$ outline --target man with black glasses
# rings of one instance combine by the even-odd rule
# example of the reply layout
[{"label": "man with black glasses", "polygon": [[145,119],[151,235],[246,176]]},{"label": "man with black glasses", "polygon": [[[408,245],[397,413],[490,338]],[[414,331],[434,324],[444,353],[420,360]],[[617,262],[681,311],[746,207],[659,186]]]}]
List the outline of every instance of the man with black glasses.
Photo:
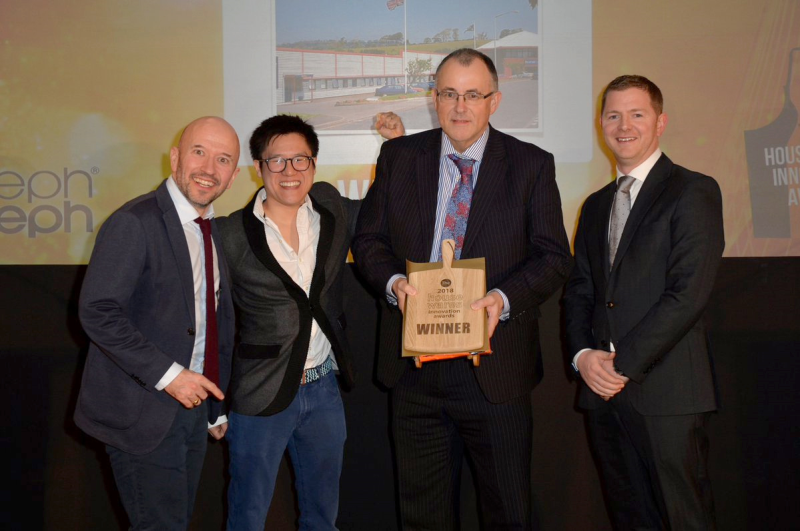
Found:
[{"label": "man with black glasses", "polygon": [[[472,49],[460,49],[447,56],[437,68],[434,104],[442,128],[391,140],[383,145],[377,164],[375,180],[363,203],[353,246],[356,265],[382,300],[377,379],[392,390],[392,425],[403,529],[457,529],[460,468],[465,451],[472,459],[484,529],[531,529],[531,479],[532,417],[530,392],[542,376],[537,321],[540,306],[566,281],[571,263],[552,155],[529,143],[521,142],[490,127],[489,119],[501,102],[497,74],[491,59]],[[456,240],[456,258],[486,257],[487,295],[471,304],[474,311],[487,311],[493,355],[484,357],[479,368],[462,359],[429,363],[418,369],[400,355],[403,305],[406,297],[416,296],[416,290],[405,278],[405,261],[438,262],[442,239]]]},{"label": "man with black glasses", "polygon": [[249,139],[256,170],[264,185],[246,207],[219,221],[225,254],[229,262],[240,335],[234,358],[228,432],[231,480],[228,493],[228,531],[263,529],[282,457],[287,448],[293,465],[300,512],[300,529],[333,530],[338,512],[339,486],[346,432],[343,406],[334,370],[349,387],[354,377],[346,334],[342,298],[342,276],[359,203],[344,199],[330,183],[314,183],[319,140],[312,126],[295,116],[279,115],[263,121]]}]

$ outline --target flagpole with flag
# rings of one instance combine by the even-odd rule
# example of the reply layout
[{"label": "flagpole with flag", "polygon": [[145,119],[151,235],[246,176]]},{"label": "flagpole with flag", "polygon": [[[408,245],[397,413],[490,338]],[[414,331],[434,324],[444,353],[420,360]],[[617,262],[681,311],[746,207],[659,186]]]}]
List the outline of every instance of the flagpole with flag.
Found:
[{"label": "flagpole with flag", "polygon": [[408,42],[407,35],[407,3],[403,0],[404,14],[404,33],[403,31],[404,48],[403,67],[405,82],[405,90],[407,94],[409,89],[408,82],[407,59],[407,46]]},{"label": "flagpole with flag", "polygon": [[391,11],[402,5],[404,9],[404,24],[403,39],[404,43],[403,66],[405,85],[405,91],[408,92],[407,56],[407,6],[405,0],[388,0],[386,4],[388,9]]}]

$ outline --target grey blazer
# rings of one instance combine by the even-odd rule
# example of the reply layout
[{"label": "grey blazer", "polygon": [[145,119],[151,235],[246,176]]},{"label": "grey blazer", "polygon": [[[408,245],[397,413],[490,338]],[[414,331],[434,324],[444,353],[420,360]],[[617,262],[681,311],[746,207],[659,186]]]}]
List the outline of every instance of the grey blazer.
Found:
[{"label": "grey blazer", "polygon": [[[189,368],[195,340],[195,310],[192,266],[184,232],[164,181],[156,190],[130,201],[110,216],[100,229],[82,287],[79,306],[80,321],[91,341],[74,418],[78,426],[87,433],[105,443],[130,453],[141,454],[151,451],[162,441],[181,405],[165,392],[153,388],[175,361]],[[228,272],[216,226],[212,222],[212,233],[218,253],[220,276],[220,291],[217,312],[220,362],[220,388],[225,392],[230,376],[230,366],[234,335],[234,314]],[[220,413],[222,404],[209,399],[209,422],[215,421]]]},{"label": "grey blazer", "polygon": [[313,318],[330,342],[344,383],[352,387],[354,376],[345,330],[346,326],[342,300],[342,277],[359,203],[341,197],[338,191],[328,183],[321,182],[314,185],[309,195],[315,210],[321,217],[317,259],[309,295],[291,279],[276,260],[267,243],[262,222],[252,214],[258,192],[245,208],[218,220],[226,256],[231,269],[233,296],[239,322],[239,342],[235,350],[230,397],[232,410],[243,415],[270,415],[280,412],[290,404],[297,392],[307,355]]}]

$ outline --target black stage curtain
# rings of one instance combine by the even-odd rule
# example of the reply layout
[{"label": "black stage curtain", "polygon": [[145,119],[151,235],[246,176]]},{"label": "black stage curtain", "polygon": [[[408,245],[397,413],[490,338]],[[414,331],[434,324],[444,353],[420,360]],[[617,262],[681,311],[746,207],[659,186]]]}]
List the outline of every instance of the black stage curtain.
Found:
[{"label": "black stage curtain", "polygon": [[[0,275],[2,300],[0,322],[0,392],[6,409],[2,439],[6,476],[0,525],[5,529],[121,529],[127,526],[102,445],[81,433],[71,422],[87,343],[77,318],[77,298],[86,266],[1,266]],[[707,315],[710,327],[721,406],[710,422],[711,474],[720,530],[794,529],[800,519],[800,364],[800,258],[765,258],[761,259],[724,259]],[[576,387],[562,351],[562,328],[558,296],[552,297],[543,308],[540,324],[546,377],[532,395],[534,410],[533,478],[537,518],[542,530],[610,530],[597,473],[588,450],[582,415],[574,407]],[[374,383],[377,306],[352,270],[345,276],[349,332],[359,374],[358,387],[345,395],[348,436],[342,482],[339,528],[343,530],[398,530],[388,416],[388,394]],[[224,530],[226,471],[225,443],[210,443],[191,529]],[[291,468],[284,462],[266,528],[277,531],[296,529],[296,500],[291,484]],[[467,466],[463,477],[461,510],[464,531],[478,529],[475,493]]]}]

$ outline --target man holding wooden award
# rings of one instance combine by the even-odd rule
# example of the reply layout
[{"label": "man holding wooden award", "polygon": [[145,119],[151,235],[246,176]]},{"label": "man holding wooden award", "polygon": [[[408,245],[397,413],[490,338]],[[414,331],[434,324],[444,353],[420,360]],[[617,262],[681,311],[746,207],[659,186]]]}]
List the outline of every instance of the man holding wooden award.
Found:
[{"label": "man holding wooden award", "polygon": [[[571,266],[552,154],[493,129],[488,121],[501,102],[496,69],[488,56],[471,49],[460,49],[447,56],[437,68],[434,102],[441,128],[387,141],[382,147],[373,184],[362,205],[353,246],[356,264],[374,290],[382,295],[377,379],[392,390],[392,426],[398,474],[400,512],[404,529],[457,529],[460,469],[465,451],[472,459],[484,528],[531,529],[531,391],[542,376],[537,320],[540,306],[565,282]],[[492,352],[471,362],[459,358],[420,363],[438,354]]]}]

